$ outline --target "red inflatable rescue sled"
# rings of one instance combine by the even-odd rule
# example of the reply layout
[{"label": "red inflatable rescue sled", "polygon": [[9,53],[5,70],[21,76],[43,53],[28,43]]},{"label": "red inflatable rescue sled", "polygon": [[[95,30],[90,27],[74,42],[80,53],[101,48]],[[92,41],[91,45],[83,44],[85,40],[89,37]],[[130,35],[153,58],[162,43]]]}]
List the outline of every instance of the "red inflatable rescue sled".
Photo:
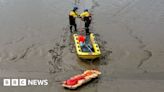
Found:
[{"label": "red inflatable rescue sled", "polygon": [[84,84],[95,78],[96,78],[102,73],[96,70],[87,70],[85,71],[84,72],[84,73],[74,76],[67,80],[63,82],[62,86],[66,88],[73,89],[75,89]]}]

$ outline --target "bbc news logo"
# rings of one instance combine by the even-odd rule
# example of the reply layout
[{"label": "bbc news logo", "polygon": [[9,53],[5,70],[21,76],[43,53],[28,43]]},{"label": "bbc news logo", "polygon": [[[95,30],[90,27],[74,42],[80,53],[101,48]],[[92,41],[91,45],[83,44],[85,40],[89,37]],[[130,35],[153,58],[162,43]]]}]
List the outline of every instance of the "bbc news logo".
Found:
[{"label": "bbc news logo", "polygon": [[33,79],[3,79],[3,86],[40,86],[38,85],[44,86],[48,85],[48,80],[47,79],[43,80]]}]

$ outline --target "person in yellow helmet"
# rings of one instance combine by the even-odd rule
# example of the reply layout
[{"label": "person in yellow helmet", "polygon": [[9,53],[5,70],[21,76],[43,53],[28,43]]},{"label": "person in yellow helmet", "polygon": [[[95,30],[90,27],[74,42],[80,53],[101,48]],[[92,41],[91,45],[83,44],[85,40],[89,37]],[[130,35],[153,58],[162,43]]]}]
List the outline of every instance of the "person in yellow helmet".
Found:
[{"label": "person in yellow helmet", "polygon": [[89,29],[90,24],[92,19],[91,16],[91,15],[88,10],[89,9],[85,9],[84,12],[83,11],[80,15],[80,17],[85,23],[85,27],[86,35],[90,34]]},{"label": "person in yellow helmet", "polygon": [[79,7],[74,7],[72,11],[70,11],[69,16],[70,30],[71,34],[72,32],[72,27],[74,27],[74,31],[78,31],[77,30],[76,17],[78,17],[79,16],[77,12],[78,8]]}]

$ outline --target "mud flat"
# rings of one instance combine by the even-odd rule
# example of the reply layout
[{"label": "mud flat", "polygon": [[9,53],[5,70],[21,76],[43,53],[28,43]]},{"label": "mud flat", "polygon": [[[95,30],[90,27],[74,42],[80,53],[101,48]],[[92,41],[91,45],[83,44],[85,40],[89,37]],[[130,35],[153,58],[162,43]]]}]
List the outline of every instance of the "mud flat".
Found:
[{"label": "mud flat", "polygon": [[[164,54],[164,25],[164,0],[91,0],[77,0],[76,4],[80,7],[79,12],[82,12],[84,8],[90,9],[93,15],[93,21],[91,27],[91,31],[95,33],[97,40],[100,45],[103,54],[100,59],[93,61],[82,61],[76,56],[74,46],[71,35],[69,32],[68,19],[68,13],[74,4],[74,0],[27,0],[0,0],[0,83],[0,91],[5,92],[68,92],[72,92],[71,90],[67,90],[61,87],[61,82],[66,79],[87,69],[98,69],[103,73],[99,78],[84,86],[74,91],[75,92],[151,92],[164,92],[164,64],[163,60]],[[38,86],[16,87],[3,87],[3,78],[16,78],[39,79],[48,79],[50,85],[46,86]],[[78,28],[80,25],[80,20],[77,20]]]}]

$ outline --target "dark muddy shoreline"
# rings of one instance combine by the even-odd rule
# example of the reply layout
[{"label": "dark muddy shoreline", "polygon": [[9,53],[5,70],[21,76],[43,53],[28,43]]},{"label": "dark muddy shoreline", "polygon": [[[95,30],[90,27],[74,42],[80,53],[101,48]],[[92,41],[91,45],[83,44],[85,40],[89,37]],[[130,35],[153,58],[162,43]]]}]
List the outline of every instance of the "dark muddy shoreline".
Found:
[{"label": "dark muddy shoreline", "polygon": [[[66,0],[63,1],[59,0],[0,0],[0,76],[0,91],[5,92],[44,92],[73,92],[72,90],[68,90],[61,87],[61,82],[76,74],[80,73],[87,69],[98,69],[103,73],[99,78],[73,91],[76,92],[105,92],[109,91],[114,92],[164,92],[164,64],[163,60],[164,54],[164,35],[164,25],[164,0],[105,0],[101,1],[95,0],[77,0],[76,5],[80,8],[78,12],[82,12],[87,7],[93,15],[93,20],[90,29],[96,35],[96,39],[101,48],[102,54],[99,60],[91,61],[80,60],[75,53],[74,44],[72,40],[72,37],[69,31],[68,20],[68,13],[72,8],[75,3],[74,0],[70,1]],[[16,87],[3,87],[3,78],[17,78],[48,79],[50,85],[46,86],[38,86]],[[84,25],[77,18],[78,29],[81,29],[80,25]]]}]

